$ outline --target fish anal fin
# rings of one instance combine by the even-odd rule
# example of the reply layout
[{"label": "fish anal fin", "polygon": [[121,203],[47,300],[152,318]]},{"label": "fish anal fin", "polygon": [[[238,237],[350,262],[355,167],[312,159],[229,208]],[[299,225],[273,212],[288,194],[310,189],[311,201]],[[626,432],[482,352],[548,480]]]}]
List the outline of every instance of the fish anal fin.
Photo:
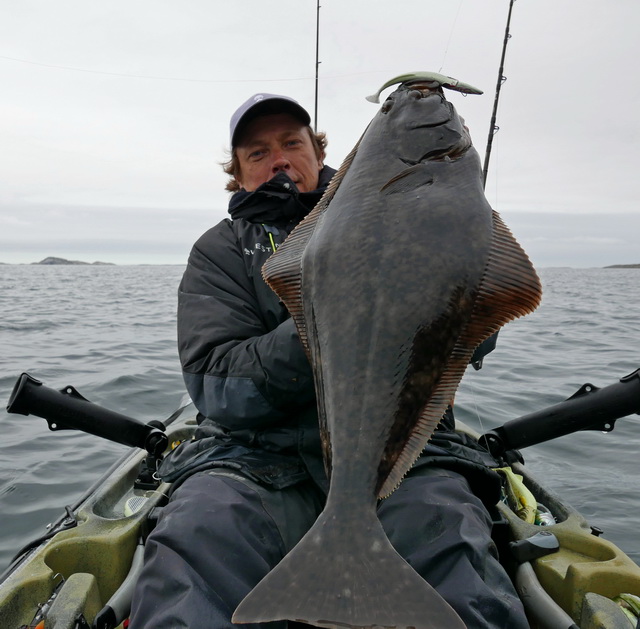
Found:
[{"label": "fish anal fin", "polygon": [[442,419],[448,407],[452,402],[473,351],[473,349],[456,347],[452,352],[451,359],[436,386],[429,400],[422,411],[416,424],[407,439],[390,471],[382,483],[378,492],[378,498],[387,498],[399,485],[418,458]]},{"label": "fish anal fin", "polygon": [[473,307],[475,293],[460,285],[451,290],[447,305],[438,317],[418,329],[413,337],[409,363],[405,370],[406,376],[398,395],[393,424],[390,428],[385,448],[378,470],[378,482],[376,491],[379,498],[385,498],[395,490],[418,457],[438,425],[453,397],[466,365],[463,354],[458,347],[458,341],[468,323]]}]

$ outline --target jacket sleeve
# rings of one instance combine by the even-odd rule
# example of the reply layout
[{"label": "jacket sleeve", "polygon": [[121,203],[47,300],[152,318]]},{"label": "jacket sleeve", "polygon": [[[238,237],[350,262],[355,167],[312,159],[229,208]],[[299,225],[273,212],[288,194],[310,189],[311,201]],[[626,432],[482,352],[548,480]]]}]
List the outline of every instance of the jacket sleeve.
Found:
[{"label": "jacket sleeve", "polygon": [[[275,294],[267,287],[261,277],[250,277],[243,254],[229,221],[224,221],[204,235],[193,247],[179,290],[178,303],[178,345],[186,387],[200,413],[232,430],[263,428],[283,421],[299,408],[313,402],[315,398],[311,369],[293,322]],[[258,274],[261,264],[253,266]]]}]

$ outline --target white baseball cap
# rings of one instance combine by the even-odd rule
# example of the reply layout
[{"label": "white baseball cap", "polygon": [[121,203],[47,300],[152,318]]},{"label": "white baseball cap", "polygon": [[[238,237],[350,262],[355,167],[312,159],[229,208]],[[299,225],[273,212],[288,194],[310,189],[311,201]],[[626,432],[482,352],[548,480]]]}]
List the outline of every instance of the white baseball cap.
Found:
[{"label": "white baseball cap", "polygon": [[239,138],[239,131],[251,120],[260,115],[283,113],[289,113],[298,119],[306,125],[310,124],[311,118],[307,111],[295,100],[286,96],[264,93],[259,93],[252,96],[237,109],[232,116],[230,122],[230,139],[231,147],[234,148]]}]

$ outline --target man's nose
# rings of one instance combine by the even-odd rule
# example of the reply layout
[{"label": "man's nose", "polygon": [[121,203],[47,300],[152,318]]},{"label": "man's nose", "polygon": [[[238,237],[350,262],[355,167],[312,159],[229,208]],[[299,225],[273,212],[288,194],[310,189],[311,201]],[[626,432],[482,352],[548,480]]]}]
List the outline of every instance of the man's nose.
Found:
[{"label": "man's nose", "polygon": [[288,159],[281,155],[278,155],[272,163],[272,173],[275,174],[279,172],[287,172],[290,168],[290,163]]}]

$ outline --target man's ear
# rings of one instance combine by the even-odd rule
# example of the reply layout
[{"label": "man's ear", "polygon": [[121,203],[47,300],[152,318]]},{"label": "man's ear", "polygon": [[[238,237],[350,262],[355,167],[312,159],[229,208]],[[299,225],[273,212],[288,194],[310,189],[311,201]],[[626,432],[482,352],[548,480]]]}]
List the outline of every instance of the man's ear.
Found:
[{"label": "man's ear", "polygon": [[245,188],[244,187],[241,180],[241,172],[239,166],[237,169],[237,173],[234,174],[233,177],[236,182],[241,189]]}]

